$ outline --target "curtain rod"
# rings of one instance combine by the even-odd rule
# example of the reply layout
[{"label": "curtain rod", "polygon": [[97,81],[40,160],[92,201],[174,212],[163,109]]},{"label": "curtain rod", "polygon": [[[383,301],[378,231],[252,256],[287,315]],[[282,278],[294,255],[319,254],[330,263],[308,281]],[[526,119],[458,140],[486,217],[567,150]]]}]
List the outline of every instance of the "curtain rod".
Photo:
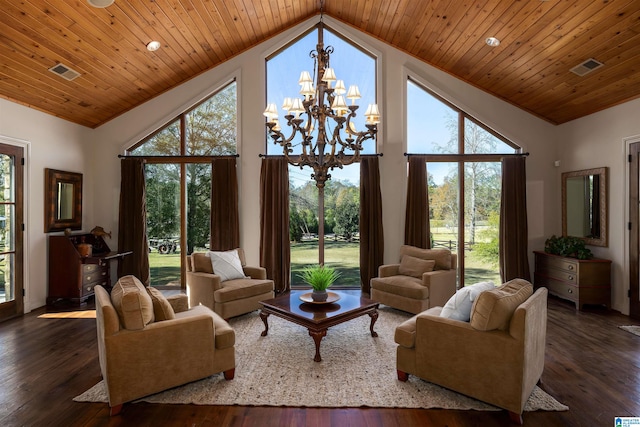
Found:
[{"label": "curtain rod", "polygon": [[153,159],[204,159],[227,158],[237,158],[241,156],[238,154],[232,154],[228,155],[196,155],[192,156],[180,155],[170,155],[166,156],[152,155],[118,155],[118,158],[130,158]]},{"label": "curtain rod", "polygon": [[[280,157],[284,157],[284,155],[269,155],[260,153],[259,155],[258,153],[258,157],[263,158],[269,158]],[[383,155],[383,153],[378,153],[374,154],[360,154],[360,157],[382,157]]]},{"label": "curtain rod", "polygon": [[447,154],[429,154],[407,153],[405,151],[404,156],[407,157],[418,156],[433,157],[437,158],[438,157],[456,157],[454,156],[463,157],[467,156],[482,157],[516,157],[529,156],[530,153],[527,152],[523,153],[501,154],[480,153],[478,154],[453,154],[455,153]]}]

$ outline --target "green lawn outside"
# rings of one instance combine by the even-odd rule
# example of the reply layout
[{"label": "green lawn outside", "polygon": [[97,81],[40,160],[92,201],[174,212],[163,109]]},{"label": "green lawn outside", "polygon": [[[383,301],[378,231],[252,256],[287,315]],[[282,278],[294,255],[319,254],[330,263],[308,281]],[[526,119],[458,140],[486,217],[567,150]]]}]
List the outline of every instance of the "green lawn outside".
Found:
[{"label": "green lawn outside", "polygon": [[[325,242],[325,264],[334,267],[342,274],[335,287],[360,287],[359,257],[359,242],[334,241],[328,238]],[[161,254],[152,251],[149,256],[151,275],[151,286],[180,285],[180,254]],[[304,267],[318,263],[318,241],[314,240],[291,244],[291,250],[292,286],[302,286],[307,287],[298,276]],[[482,281],[492,280],[498,286],[500,282],[499,271],[497,264],[494,266],[478,258],[472,251],[466,251],[465,268],[465,284],[468,285]],[[434,234],[434,240],[456,240],[455,234]]]},{"label": "green lawn outside", "polygon": [[[325,265],[333,267],[339,271],[341,275],[340,279],[333,285],[337,287],[351,287],[360,288],[359,255],[359,242],[353,242],[335,241],[328,238],[325,242]],[[291,279],[293,287],[298,286],[308,287],[308,285],[304,284],[298,276],[304,267],[311,265],[318,264],[318,244],[317,240],[298,243],[291,242]]]},{"label": "green lawn outside", "polygon": [[149,258],[151,281],[151,286],[166,286],[171,285],[180,287],[180,253],[161,254],[156,251],[153,252],[149,253]]},{"label": "green lawn outside", "polygon": [[[492,281],[497,285],[501,285],[498,263],[496,259],[495,265],[479,258],[472,250],[467,249],[465,252],[465,286],[484,281]],[[437,241],[445,241],[452,242],[456,248],[457,242],[457,234],[455,230],[451,230],[444,227],[431,228],[433,239]],[[454,248],[453,252],[458,252]]]}]

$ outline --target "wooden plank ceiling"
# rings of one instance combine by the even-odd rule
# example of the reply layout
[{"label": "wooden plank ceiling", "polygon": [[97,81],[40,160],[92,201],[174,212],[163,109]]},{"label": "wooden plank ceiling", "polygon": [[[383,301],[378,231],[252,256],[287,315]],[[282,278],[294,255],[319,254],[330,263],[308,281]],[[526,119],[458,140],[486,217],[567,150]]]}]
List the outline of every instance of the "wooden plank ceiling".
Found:
[{"label": "wooden plank ceiling", "polygon": [[[320,12],[320,0],[118,0],[106,9],[93,8],[84,0],[0,0],[0,96],[85,126],[96,127]],[[640,96],[640,0],[522,0],[516,1],[472,0],[325,0],[324,13],[414,56],[552,123],[561,124]],[[571,73],[569,69],[590,58],[603,62],[604,66],[583,77]],[[79,78],[68,82],[47,70],[60,62],[81,73]],[[148,52],[145,47],[150,40],[160,40],[162,48],[155,52]],[[487,47],[484,39],[493,35],[502,41],[498,47]]]}]

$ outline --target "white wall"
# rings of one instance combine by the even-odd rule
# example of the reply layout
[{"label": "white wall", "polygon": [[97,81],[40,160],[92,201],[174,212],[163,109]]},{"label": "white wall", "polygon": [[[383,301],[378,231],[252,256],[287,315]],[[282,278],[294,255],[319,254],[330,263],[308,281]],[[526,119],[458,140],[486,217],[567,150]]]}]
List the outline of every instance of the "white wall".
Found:
[{"label": "white wall", "polygon": [[[595,256],[613,260],[612,269],[613,290],[612,295],[612,307],[626,315],[629,311],[629,300],[627,296],[628,284],[627,269],[625,259],[627,248],[626,240],[628,233],[626,229],[628,214],[626,209],[627,193],[626,173],[628,166],[626,159],[626,148],[625,138],[640,136],[640,122],[637,115],[640,110],[640,99],[629,102],[557,127],[559,146],[559,159],[561,163],[558,173],[601,167],[609,167],[609,225],[609,246],[605,248],[589,246]],[[554,184],[560,188],[560,174]],[[561,227],[559,214],[556,227]]]},{"label": "white wall", "polygon": [[90,129],[74,124],[6,100],[0,98],[0,142],[7,144],[21,145],[25,147],[25,273],[25,312],[44,305],[47,294],[47,235],[44,231],[44,168],[50,168],[83,173],[84,186],[83,190],[83,226],[90,231],[94,202],[92,188],[95,175],[88,170],[87,165],[91,153],[85,150],[92,133]]}]

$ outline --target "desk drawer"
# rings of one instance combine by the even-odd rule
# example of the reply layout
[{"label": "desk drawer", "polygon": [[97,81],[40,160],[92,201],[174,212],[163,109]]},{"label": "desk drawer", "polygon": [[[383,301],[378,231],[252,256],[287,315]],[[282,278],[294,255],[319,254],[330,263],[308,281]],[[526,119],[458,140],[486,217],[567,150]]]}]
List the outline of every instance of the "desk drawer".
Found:
[{"label": "desk drawer", "polygon": [[82,273],[85,274],[95,272],[95,271],[103,268],[104,267],[98,264],[82,264]]},{"label": "desk drawer", "polygon": [[82,292],[82,296],[92,295],[94,292],[94,287],[97,285],[101,285],[104,287],[106,287],[107,282],[108,281],[104,280],[100,282],[96,282],[89,284],[83,284],[81,291]]},{"label": "desk drawer", "polygon": [[83,286],[99,281],[105,280],[107,276],[107,272],[106,268],[102,266],[97,266],[99,267],[88,272],[83,271],[82,280]]}]

